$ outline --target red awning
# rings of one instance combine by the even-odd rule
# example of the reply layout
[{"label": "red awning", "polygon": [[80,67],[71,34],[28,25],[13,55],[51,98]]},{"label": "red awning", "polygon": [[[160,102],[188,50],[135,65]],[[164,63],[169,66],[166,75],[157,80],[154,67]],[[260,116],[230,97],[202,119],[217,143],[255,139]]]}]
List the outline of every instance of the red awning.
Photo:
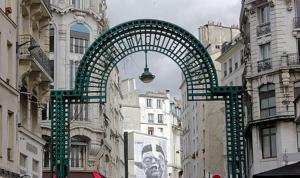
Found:
[{"label": "red awning", "polygon": [[[106,178],[99,173],[100,172],[95,171],[91,172],[78,171],[74,172],[76,171],[71,171],[69,175],[70,178]],[[51,172],[49,171],[44,171],[43,174],[43,178],[51,178]],[[56,178],[56,176],[53,177]]]}]

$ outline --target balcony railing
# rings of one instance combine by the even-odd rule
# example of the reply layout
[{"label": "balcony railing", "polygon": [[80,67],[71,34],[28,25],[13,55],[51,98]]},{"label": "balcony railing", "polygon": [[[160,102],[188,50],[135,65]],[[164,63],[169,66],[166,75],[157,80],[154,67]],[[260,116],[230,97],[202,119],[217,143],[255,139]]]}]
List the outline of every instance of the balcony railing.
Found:
[{"label": "balcony railing", "polygon": [[50,61],[48,57],[41,48],[40,46],[32,36],[28,34],[24,34],[26,35],[20,35],[20,46],[19,51],[21,55],[30,55],[35,58],[35,59],[44,69],[48,74],[50,77],[52,73],[51,71],[50,62]]},{"label": "balcony railing", "polygon": [[267,70],[272,69],[272,63],[271,58],[268,58],[260,61],[258,61],[258,65],[257,66],[258,72],[266,71]]},{"label": "balcony railing", "polygon": [[266,34],[271,33],[271,27],[269,22],[267,23],[262,24],[258,26],[257,27],[257,36],[261,36]]},{"label": "balcony railing", "polygon": [[288,65],[300,65],[300,62],[298,53],[292,53],[288,54]]},{"label": "balcony railing", "polygon": [[295,17],[294,20],[294,28],[300,28],[300,17]]}]

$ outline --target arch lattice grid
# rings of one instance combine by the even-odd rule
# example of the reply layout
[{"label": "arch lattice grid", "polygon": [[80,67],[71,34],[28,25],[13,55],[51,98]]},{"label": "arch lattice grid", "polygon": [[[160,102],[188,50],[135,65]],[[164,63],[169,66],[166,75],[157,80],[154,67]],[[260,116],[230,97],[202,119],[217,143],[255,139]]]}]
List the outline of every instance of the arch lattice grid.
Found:
[{"label": "arch lattice grid", "polygon": [[136,20],[121,24],[109,30],[100,36],[88,49],[82,59],[76,74],[75,86],[75,90],[57,90],[51,91],[51,100],[49,114],[51,121],[51,163],[52,177],[54,174],[59,178],[64,178],[68,176],[69,170],[70,138],[70,104],[75,103],[106,103],[106,87],[109,76],[113,68],[125,57],[137,52],[146,51],[154,51],[166,55],[176,62],[182,71],[185,77],[187,85],[187,98],[189,101],[210,100],[225,100],[226,110],[225,116],[226,122],[227,146],[227,164],[229,176],[235,178],[242,178],[246,177],[245,166],[245,150],[243,129],[244,129],[241,87],[224,87],[218,86],[216,71],[212,61],[206,50],[198,40],[192,35],[180,27],[167,22],[156,20]]}]

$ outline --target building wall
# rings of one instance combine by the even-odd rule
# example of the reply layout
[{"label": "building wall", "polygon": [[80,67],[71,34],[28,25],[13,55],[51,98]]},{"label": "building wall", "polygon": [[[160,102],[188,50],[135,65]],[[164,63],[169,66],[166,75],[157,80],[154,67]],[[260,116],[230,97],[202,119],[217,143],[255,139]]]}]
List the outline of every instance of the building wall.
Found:
[{"label": "building wall", "polygon": [[123,97],[122,102],[122,106],[121,111],[124,117],[123,126],[124,124],[124,131],[130,132],[131,131],[139,131],[141,130],[140,125],[141,120],[140,119],[140,113],[139,96],[138,92],[135,86],[135,83],[134,79],[126,79],[121,81],[121,89]]},{"label": "building wall", "polygon": [[[16,46],[16,21],[7,16],[4,12],[4,5],[2,1],[0,3],[0,23],[2,24],[0,27],[0,87],[0,155],[0,169],[4,169],[5,172],[10,174],[7,175],[0,173],[0,177],[11,177],[20,174],[18,167],[19,163],[19,146],[18,148],[19,142],[17,132],[18,108],[17,110],[19,92],[17,92],[16,81],[17,76],[16,69],[16,58],[15,54]],[[7,49],[9,44],[12,49],[11,54],[8,54],[9,50]],[[12,148],[12,153],[9,155],[8,148]],[[13,8],[14,14],[17,8]],[[12,156],[12,158],[8,160],[8,156]],[[12,140],[7,139],[10,137]],[[11,56],[10,58],[7,56]]]},{"label": "building wall", "polygon": [[[120,105],[122,97],[121,91],[119,87],[119,72],[116,67],[111,73],[107,85],[107,102],[104,104],[75,104],[71,106],[73,110],[71,114],[72,118],[71,129],[71,147],[75,150],[77,146],[84,145],[84,150],[82,156],[84,160],[80,166],[72,166],[71,171],[76,171],[91,172],[96,170],[105,176],[110,178],[119,177],[125,177],[124,166],[124,154],[123,147],[124,143],[123,132],[123,116],[120,112]],[[77,67],[84,54],[84,50],[104,31],[108,28],[108,25],[105,12],[106,5],[104,0],[95,0],[87,1],[83,0],[75,1],[75,4],[68,0],[51,0],[51,11],[53,16],[50,29],[52,28],[53,48],[50,52],[49,56],[54,62],[54,89],[73,89]],[[46,120],[42,122],[43,134],[47,138],[50,134],[50,121]],[[80,41],[76,39],[78,34],[83,36],[86,41]],[[50,169],[46,166],[45,171]],[[77,32],[71,32],[71,29]]]},{"label": "building wall", "polygon": [[[147,134],[163,137],[167,139],[167,144],[168,176],[174,178],[179,177],[179,172],[181,169],[181,165],[179,161],[180,157],[180,137],[179,128],[180,130],[178,111],[180,109],[177,102],[172,100],[169,94],[165,92],[147,92],[149,93],[139,95],[139,99],[141,118],[140,117],[141,125],[141,132]],[[149,123],[148,116],[149,112],[150,113],[154,114],[154,121]],[[161,114],[163,118],[163,123],[158,123],[158,114]],[[152,107],[147,107],[147,99],[151,99],[152,103]],[[161,100],[162,102],[161,108],[157,108],[157,100]],[[149,128],[153,128],[153,133],[149,133],[148,130]]]},{"label": "building wall", "polygon": [[42,119],[42,112],[49,101],[50,84],[53,80],[48,69],[49,62],[47,46],[49,43],[49,33],[48,28],[51,17],[50,9],[46,6],[45,1],[40,0],[34,4],[25,3],[25,1],[20,1],[19,11],[18,32],[18,45],[17,57],[19,61],[18,74],[18,82],[20,94],[19,103],[19,113],[18,128],[19,150],[18,154],[20,158],[19,167],[21,175],[28,175],[35,178],[41,177],[42,173],[43,157],[43,149],[45,142],[42,138],[42,133],[39,125]]},{"label": "building wall", "polygon": [[[247,108],[250,112],[247,122],[247,134],[248,148],[249,152],[248,163],[249,175],[251,176],[255,174],[279,167],[299,160],[299,154],[297,148],[297,135],[294,106],[294,101],[297,96],[294,96],[294,83],[299,80],[299,74],[297,69],[300,67],[296,60],[299,54],[297,42],[298,38],[298,29],[293,27],[298,24],[292,22],[297,22],[296,13],[295,1],[244,1],[242,5],[242,11],[240,20],[244,39],[247,39],[249,43],[245,47],[249,54],[245,57],[247,61],[246,68],[246,74],[245,78],[247,82],[247,93],[250,99],[247,104]],[[275,84],[275,103],[276,113],[264,119],[261,115],[260,97],[259,92],[260,87],[269,83]],[[274,140],[276,156],[272,158],[264,158],[262,150],[262,129],[271,126],[275,127],[276,142]],[[261,9],[265,6],[269,8],[269,18],[268,23],[262,25],[259,19],[261,18]],[[270,53],[268,63],[263,60],[262,50],[261,46],[270,43]],[[257,32],[262,28],[262,33]]]},{"label": "building wall", "polygon": [[[214,101],[216,102],[206,101],[197,102],[191,101],[187,101],[187,95],[186,82],[184,79],[180,88],[182,95],[182,115],[181,117],[183,129],[182,136],[183,134],[183,155],[182,159],[183,165],[183,177],[190,178],[202,178],[217,174],[222,176],[226,176],[226,160],[225,151],[226,141],[224,135],[225,130],[224,101]],[[216,59],[221,55],[222,45],[226,42],[232,42],[233,40],[239,33],[237,26],[227,27],[220,24],[209,23],[199,28],[199,38],[202,44],[206,47],[214,63],[217,73],[219,84],[221,81],[221,64]]]}]

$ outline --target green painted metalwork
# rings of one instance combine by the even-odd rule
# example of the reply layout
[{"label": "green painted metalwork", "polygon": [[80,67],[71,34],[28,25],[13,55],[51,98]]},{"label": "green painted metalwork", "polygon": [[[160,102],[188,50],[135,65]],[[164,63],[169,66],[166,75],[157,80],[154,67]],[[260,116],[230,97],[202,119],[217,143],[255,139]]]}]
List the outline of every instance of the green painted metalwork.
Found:
[{"label": "green painted metalwork", "polygon": [[51,171],[59,178],[64,178],[68,176],[69,168],[70,140],[70,110],[69,108],[71,103],[90,103],[94,102],[101,103],[106,103],[106,86],[110,73],[119,61],[132,54],[143,51],[152,51],[164,54],[176,62],[182,71],[185,77],[187,85],[187,99],[191,101],[208,100],[225,100],[226,106],[227,154],[228,169],[233,178],[245,178],[245,152],[243,127],[244,129],[243,117],[241,87],[219,87],[215,68],[209,54],[199,41],[195,37],[185,30],[178,26],[167,22],[156,20],[136,20],[124,23],[112,28],[103,34],[91,44],[82,59],[77,71],[74,90],[69,90],[61,91],[59,90],[51,91],[51,99],[49,116],[51,117]]}]

